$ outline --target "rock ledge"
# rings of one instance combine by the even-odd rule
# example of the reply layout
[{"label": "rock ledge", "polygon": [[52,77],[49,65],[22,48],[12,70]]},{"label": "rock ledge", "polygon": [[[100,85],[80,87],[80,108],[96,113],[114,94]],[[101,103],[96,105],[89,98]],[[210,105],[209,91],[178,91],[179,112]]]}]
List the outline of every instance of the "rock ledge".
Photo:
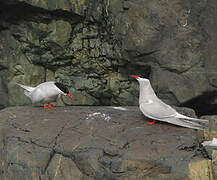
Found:
[{"label": "rock ledge", "polygon": [[141,114],[138,107],[124,107],[128,110],[121,110],[110,107],[83,107],[75,106],[73,107],[58,107],[46,110],[40,107],[11,107],[0,111],[0,154],[1,166],[0,179],[15,180],[26,180],[33,179],[42,180],[57,179],[66,180],[75,179],[91,180],[96,179],[100,180],[121,179],[119,180],[130,179],[194,179],[195,172],[194,168],[203,167],[200,171],[203,177],[212,177],[210,167],[211,162],[201,156],[197,138],[197,131],[185,128],[178,127],[164,123],[158,123],[153,126],[147,125],[145,121],[148,121]]}]

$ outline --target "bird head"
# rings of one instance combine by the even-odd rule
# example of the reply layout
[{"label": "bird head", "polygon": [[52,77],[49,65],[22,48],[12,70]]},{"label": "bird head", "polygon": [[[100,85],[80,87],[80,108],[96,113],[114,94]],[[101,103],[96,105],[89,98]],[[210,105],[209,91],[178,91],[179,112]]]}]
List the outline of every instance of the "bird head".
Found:
[{"label": "bird head", "polygon": [[136,75],[131,75],[129,76],[138,80],[140,77]]},{"label": "bird head", "polygon": [[149,82],[149,80],[145,78],[142,78],[136,75],[130,75],[130,77],[134,78],[140,82],[147,81],[145,82]]},{"label": "bird head", "polygon": [[62,83],[56,82],[55,84],[60,90],[62,95],[69,96],[67,97],[71,98],[72,102],[74,99],[74,97],[73,99],[69,92],[68,88],[64,85]]},{"label": "bird head", "polygon": [[72,97],[69,93],[64,95],[69,96],[67,97],[71,98],[72,101],[75,99],[73,98]]}]

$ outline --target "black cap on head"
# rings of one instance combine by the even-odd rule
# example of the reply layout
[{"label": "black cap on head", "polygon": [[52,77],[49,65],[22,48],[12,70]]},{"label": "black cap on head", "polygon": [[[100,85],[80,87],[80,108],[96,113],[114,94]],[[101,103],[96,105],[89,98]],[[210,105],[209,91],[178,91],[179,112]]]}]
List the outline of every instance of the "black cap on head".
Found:
[{"label": "black cap on head", "polygon": [[68,88],[63,84],[58,82],[53,83],[63,92],[68,94],[69,92]]}]

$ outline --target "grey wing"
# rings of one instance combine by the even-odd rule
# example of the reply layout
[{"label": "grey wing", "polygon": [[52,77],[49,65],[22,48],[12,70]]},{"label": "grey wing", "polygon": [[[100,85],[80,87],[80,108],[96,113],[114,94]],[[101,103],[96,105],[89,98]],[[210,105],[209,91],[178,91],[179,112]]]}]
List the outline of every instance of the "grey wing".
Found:
[{"label": "grey wing", "polygon": [[166,121],[165,118],[168,118],[175,117],[177,113],[176,110],[175,110],[171,107],[160,100],[159,101],[158,99],[151,102],[143,103],[140,104],[140,109],[144,115],[150,118],[159,120],[164,121]]},{"label": "grey wing", "polygon": [[177,114],[177,113],[173,108],[166,104],[161,101],[161,103],[157,102],[148,103],[144,103],[140,104],[140,109],[144,115],[152,119],[161,121],[173,124],[184,127],[201,130],[202,129],[204,129],[204,127],[197,122],[193,122],[189,120],[180,119],[175,117]]},{"label": "grey wing", "polygon": [[35,88],[44,88],[42,87],[48,88],[55,85],[53,84],[56,82],[52,81],[47,81],[49,82],[45,82],[40,84]]}]

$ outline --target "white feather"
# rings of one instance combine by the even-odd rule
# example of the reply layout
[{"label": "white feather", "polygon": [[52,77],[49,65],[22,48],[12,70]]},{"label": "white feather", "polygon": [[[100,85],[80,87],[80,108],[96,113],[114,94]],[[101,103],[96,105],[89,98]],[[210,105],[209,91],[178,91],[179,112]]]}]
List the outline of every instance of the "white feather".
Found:
[{"label": "white feather", "polygon": [[183,115],[179,113],[174,109],[170,106],[166,104],[157,97],[151,85],[149,80],[144,78],[137,78],[138,81],[140,85],[139,101],[140,109],[145,116],[152,119],[162,121],[181,126],[196,129],[203,129],[204,127],[200,124],[198,122],[204,123],[208,123],[209,121],[208,120],[193,118]]},{"label": "white feather", "polygon": [[15,83],[24,89],[28,91],[32,91],[36,88],[28,86],[27,86],[17,83]]},{"label": "white feather", "polygon": [[65,94],[54,84],[55,82],[53,81],[48,81],[50,82],[46,82],[42,83],[35,87],[31,87],[16,83],[16,84],[25,89],[24,94],[31,99],[32,103],[40,102],[47,103],[53,102],[57,100],[58,96],[59,98],[61,94]]}]

